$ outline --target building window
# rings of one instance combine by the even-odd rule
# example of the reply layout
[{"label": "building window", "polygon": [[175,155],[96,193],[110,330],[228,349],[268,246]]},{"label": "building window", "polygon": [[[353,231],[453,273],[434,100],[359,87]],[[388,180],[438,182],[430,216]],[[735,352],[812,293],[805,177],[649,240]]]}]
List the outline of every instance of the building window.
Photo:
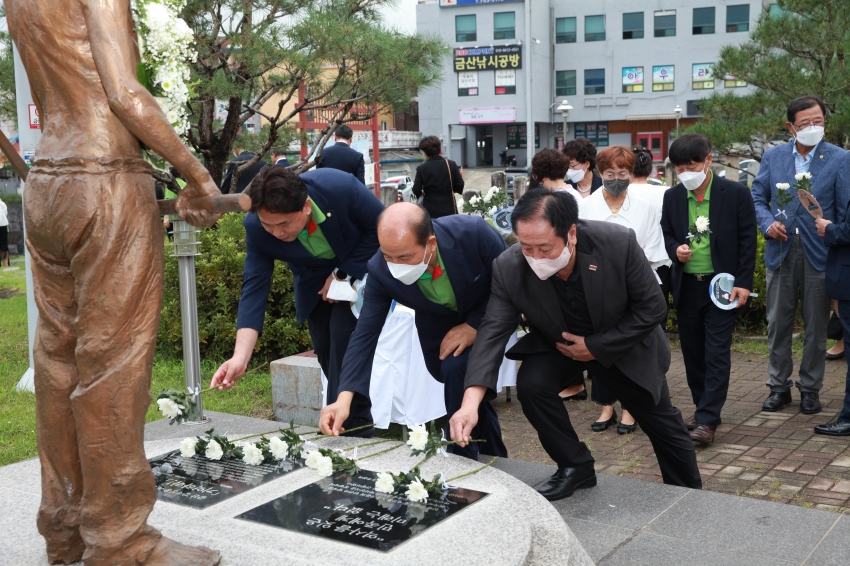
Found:
[{"label": "building window", "polygon": [[494,13],[494,40],[505,39],[515,39],[515,12]]},{"label": "building window", "polygon": [[664,91],[674,91],[674,65],[665,65],[663,66],[654,66],[652,70],[652,78],[653,82],[652,87],[653,92]]},{"label": "building window", "polygon": [[676,10],[667,10],[665,11],[656,11],[654,14],[654,37],[670,37],[676,35]]},{"label": "building window", "polygon": [[478,96],[478,71],[463,71],[457,73],[458,81],[458,96]]},{"label": "building window", "polygon": [[556,18],[556,43],[574,43],[577,41],[576,22],[576,17],[570,17],[568,18]]},{"label": "building window", "polygon": [[606,39],[605,24],[605,15],[597,15],[595,16],[585,16],[585,41],[589,42],[594,41],[603,41]]},{"label": "building window", "polygon": [[749,4],[739,5],[727,6],[726,27],[726,32],[747,32],[749,29],[749,14],[750,8]]},{"label": "building window", "polygon": [[578,138],[583,137],[589,140],[597,147],[607,147],[609,144],[608,122],[590,122],[588,123],[577,123],[574,125],[575,137]]},{"label": "building window", "polygon": [[706,8],[694,8],[693,13],[693,35],[698,35],[715,34],[715,7],[708,7]]},{"label": "building window", "polygon": [[693,90],[713,89],[715,86],[713,75],[713,63],[708,63],[704,64],[692,64],[692,86]]},{"label": "building window", "polygon": [[461,16],[456,16],[456,41],[461,42],[476,41],[477,37],[476,28],[476,15],[463,15]]},{"label": "building window", "polygon": [[576,71],[573,70],[569,71],[556,71],[556,83],[555,96],[572,96],[576,95]]},{"label": "building window", "polygon": [[498,69],[494,71],[495,75],[495,94],[497,95],[516,94],[516,69]]},{"label": "building window", "polygon": [[623,13],[623,39],[636,39],[644,37],[644,12],[637,12],[633,13]]},{"label": "building window", "polygon": [[724,78],[724,84],[725,88],[742,88],[748,86],[746,81],[739,80],[733,75],[726,75]]},{"label": "building window", "polygon": [[388,130],[388,122],[384,120],[385,121],[381,121],[381,130],[385,131]]},{"label": "building window", "polygon": [[631,93],[644,92],[644,68],[642,67],[624,67],[622,70],[622,93]]},{"label": "building window", "polygon": [[585,89],[584,91],[585,95],[604,94],[605,92],[605,69],[591,69],[584,72],[585,77]]}]

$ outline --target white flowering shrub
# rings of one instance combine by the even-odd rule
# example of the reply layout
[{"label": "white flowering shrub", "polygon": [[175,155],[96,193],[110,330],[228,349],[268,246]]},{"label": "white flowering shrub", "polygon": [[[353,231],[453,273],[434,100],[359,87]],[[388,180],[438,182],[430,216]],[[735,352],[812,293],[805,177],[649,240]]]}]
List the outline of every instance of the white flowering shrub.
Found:
[{"label": "white flowering shrub", "polygon": [[194,36],[190,27],[178,15],[185,5],[186,0],[135,0],[133,10],[139,44],[141,59],[137,72],[140,82],[152,93],[159,103],[168,120],[180,136],[185,138],[189,128],[188,115],[188,104],[190,97],[190,64],[197,60],[197,53],[193,47]]}]

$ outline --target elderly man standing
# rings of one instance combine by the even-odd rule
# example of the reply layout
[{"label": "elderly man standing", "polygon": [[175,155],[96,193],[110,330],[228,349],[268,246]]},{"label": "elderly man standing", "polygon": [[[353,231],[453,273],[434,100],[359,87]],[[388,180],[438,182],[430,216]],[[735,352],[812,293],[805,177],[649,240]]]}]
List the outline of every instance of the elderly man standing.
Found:
[{"label": "elderly man standing", "polygon": [[[338,401],[322,410],[320,425],[325,434],[338,434],[349,412],[352,398],[357,393],[368,397],[373,358],[380,334],[393,300],[415,310],[415,321],[426,365],[432,377],[445,384],[445,403],[448,414],[452,414],[460,407],[470,352],[489,299],[493,261],[507,248],[501,236],[479,217],[458,215],[432,220],[426,210],[410,203],[396,203],[386,209],[379,219],[378,232],[380,250],[369,262],[364,304],[343,364]],[[490,402],[478,406],[478,425],[471,433],[474,438],[486,440],[483,444],[473,443],[465,447],[450,446],[454,453],[476,459],[478,453],[506,457],[507,452],[502,439],[498,418]],[[514,321],[514,331],[519,321],[518,315]]]},{"label": "elderly man standing", "polygon": [[792,402],[791,394],[793,365],[791,343],[799,294],[801,304],[805,339],[797,386],[801,394],[800,409],[803,414],[814,414],[822,411],[818,393],[822,386],[825,367],[826,336],[830,305],[825,283],[827,248],[817,233],[814,219],[796,197],[781,209],[777,203],[778,194],[777,183],[795,184],[795,174],[806,172],[811,173],[812,193],[821,205],[824,219],[834,222],[844,216],[850,194],[850,156],[848,152],[823,140],[827,112],[823,101],[813,96],[805,96],[791,101],[787,110],[787,128],[793,139],[787,143],[768,150],[763,156],[760,170],[753,182],[752,192],[759,228],[766,239],[764,258],[767,269],[767,308],[769,356],[767,385],[771,391],[761,410],[776,412]]},{"label": "elderly man standing", "polygon": [[[578,220],[578,205],[569,194],[538,188],[530,190],[516,205],[511,220],[518,242],[494,262],[491,297],[469,361],[462,406],[450,419],[453,439],[468,440],[477,421],[480,402],[494,397],[502,355],[522,361],[517,378],[517,393],[525,416],[534,427],[546,452],[558,464],[557,472],[537,490],[550,501],[568,497],[577,489],[597,485],[591,452],[575,433],[559,393],[566,378],[588,368],[618,399],[628,399],[628,408],[652,442],[665,483],[695,488],[702,487],[694,449],[680,412],[671,403],[665,375],[671,360],[670,348],[660,324],[666,315],[666,305],[649,262],[637,242],[634,231],[614,223]],[[503,353],[521,312],[532,330],[505,354]]]}]

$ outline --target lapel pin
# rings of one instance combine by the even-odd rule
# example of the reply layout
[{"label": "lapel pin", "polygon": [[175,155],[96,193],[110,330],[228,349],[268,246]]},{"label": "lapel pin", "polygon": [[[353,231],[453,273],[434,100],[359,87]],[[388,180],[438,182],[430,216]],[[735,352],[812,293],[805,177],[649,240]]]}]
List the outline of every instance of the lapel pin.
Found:
[{"label": "lapel pin", "polygon": [[592,264],[589,266],[589,270],[594,271],[598,270],[597,269],[597,266]]},{"label": "lapel pin", "polygon": [[332,214],[330,211],[327,215],[327,217],[331,217],[332,215]]},{"label": "lapel pin", "polygon": [[824,159],[824,155],[821,154],[819,157],[820,159]]}]

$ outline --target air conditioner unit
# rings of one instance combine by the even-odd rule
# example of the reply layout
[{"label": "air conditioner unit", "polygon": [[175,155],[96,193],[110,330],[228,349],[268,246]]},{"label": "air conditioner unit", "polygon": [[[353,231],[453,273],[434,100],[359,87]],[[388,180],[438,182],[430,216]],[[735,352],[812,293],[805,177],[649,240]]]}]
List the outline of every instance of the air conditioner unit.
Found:
[{"label": "air conditioner unit", "polygon": [[562,123],[560,124],[556,124],[556,132],[558,133],[562,133],[564,128]]}]

